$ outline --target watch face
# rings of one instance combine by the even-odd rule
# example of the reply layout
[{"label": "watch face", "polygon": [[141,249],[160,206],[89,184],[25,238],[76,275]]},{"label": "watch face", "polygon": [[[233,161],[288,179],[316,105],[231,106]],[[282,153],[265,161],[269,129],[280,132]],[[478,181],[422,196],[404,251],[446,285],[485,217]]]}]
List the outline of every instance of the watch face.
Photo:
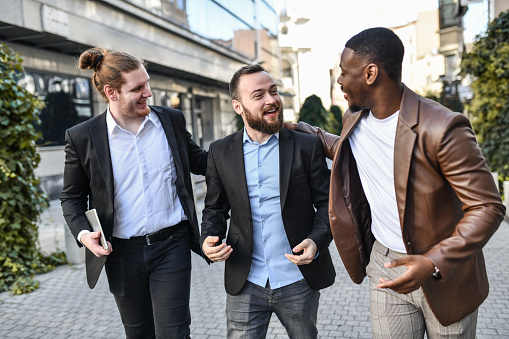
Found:
[{"label": "watch face", "polygon": [[438,268],[436,267],[435,266],[435,270],[433,274],[432,273],[432,277],[436,280],[440,280],[442,277],[442,276]]}]

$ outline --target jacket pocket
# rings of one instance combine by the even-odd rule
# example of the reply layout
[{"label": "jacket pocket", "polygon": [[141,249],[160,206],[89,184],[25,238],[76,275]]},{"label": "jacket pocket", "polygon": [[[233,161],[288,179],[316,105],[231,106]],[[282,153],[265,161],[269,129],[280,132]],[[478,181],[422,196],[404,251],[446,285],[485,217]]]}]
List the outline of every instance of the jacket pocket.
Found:
[{"label": "jacket pocket", "polygon": [[240,235],[236,233],[228,233],[226,241],[227,245],[234,246],[237,244],[240,237]]}]

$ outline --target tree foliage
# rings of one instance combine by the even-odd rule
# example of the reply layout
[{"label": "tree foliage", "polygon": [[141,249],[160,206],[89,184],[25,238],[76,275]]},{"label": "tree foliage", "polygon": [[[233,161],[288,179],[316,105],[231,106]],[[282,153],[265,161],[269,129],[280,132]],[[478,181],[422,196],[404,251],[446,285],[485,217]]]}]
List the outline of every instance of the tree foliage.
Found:
[{"label": "tree foliage", "polygon": [[498,172],[501,180],[509,180],[509,11],[505,11],[490,24],[485,33],[477,36],[472,51],[464,55],[461,66],[464,73],[472,75],[475,79],[471,86],[474,96],[467,108],[471,113],[472,125],[477,135],[480,146],[492,170]]},{"label": "tree foliage", "polygon": [[329,118],[329,114],[323,106],[322,101],[317,95],[314,94],[306,98],[300,110],[299,116],[299,120],[307,123],[313,126],[319,127],[323,129],[328,129]]},{"label": "tree foliage", "polygon": [[46,206],[45,197],[38,188],[39,180],[34,174],[34,170],[40,161],[40,157],[36,150],[35,140],[39,137],[34,125],[40,123],[37,114],[42,107],[42,103],[25,89],[17,84],[16,76],[24,72],[21,63],[21,58],[10,48],[2,43],[0,47],[0,109],[2,113],[0,117],[0,292],[11,290],[15,294],[30,292],[38,287],[38,282],[32,278],[36,273],[45,272],[54,268],[55,264],[66,260],[62,254],[45,257],[40,253],[38,246],[38,231],[37,222],[42,209]]},{"label": "tree foliage", "polygon": [[329,110],[330,114],[329,119],[329,123],[328,132],[338,135],[340,135],[343,127],[342,120],[343,115],[340,107],[336,105],[332,105]]}]

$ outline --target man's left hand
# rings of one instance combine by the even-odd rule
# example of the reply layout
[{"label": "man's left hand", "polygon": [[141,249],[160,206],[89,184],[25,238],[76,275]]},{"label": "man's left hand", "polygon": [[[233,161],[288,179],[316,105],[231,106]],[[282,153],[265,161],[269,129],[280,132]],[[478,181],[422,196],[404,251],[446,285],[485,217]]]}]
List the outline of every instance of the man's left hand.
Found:
[{"label": "man's left hand", "polygon": [[293,263],[297,265],[302,265],[311,263],[313,260],[317,251],[317,246],[313,240],[306,238],[299,244],[292,249],[293,253],[304,252],[300,255],[290,254],[285,254],[285,257]]},{"label": "man's left hand", "polygon": [[380,284],[377,285],[378,288],[388,288],[393,290],[398,293],[407,294],[421,287],[424,282],[431,277],[435,267],[432,261],[424,255],[410,255],[393,260],[384,264],[385,267],[390,268],[404,265],[407,267],[407,271],[397,278],[393,280],[387,280],[383,278],[379,278]]}]

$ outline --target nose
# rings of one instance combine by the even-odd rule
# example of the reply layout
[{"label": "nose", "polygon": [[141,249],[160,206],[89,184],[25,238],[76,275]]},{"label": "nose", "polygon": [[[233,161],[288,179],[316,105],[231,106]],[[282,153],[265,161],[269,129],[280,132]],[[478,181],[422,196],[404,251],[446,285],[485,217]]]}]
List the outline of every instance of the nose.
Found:
[{"label": "nose", "polygon": [[340,85],[342,85],[342,75],[340,75],[337,79],[337,83]]},{"label": "nose", "polygon": [[277,99],[274,94],[269,93],[265,96],[265,100],[267,104],[270,104],[277,103]]},{"label": "nose", "polygon": [[148,82],[147,82],[144,89],[143,95],[146,97],[152,97],[152,94],[150,86]]}]

